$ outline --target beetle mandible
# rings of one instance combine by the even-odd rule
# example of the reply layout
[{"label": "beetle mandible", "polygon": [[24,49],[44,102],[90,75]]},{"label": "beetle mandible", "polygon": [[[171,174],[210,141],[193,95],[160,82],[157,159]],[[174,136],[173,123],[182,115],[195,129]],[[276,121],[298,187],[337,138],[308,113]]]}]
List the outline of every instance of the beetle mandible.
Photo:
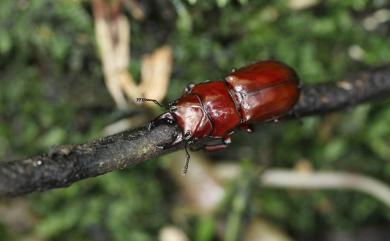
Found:
[{"label": "beetle mandible", "polygon": [[[251,124],[266,122],[272,120],[276,120],[294,106],[298,99],[300,91],[298,77],[296,73],[292,68],[281,62],[272,60],[268,60],[255,63],[232,72],[225,77],[223,81],[211,81],[189,86],[185,89],[185,93],[178,99],[169,105],[169,110],[158,117],[149,124],[151,128],[158,122],[176,123],[182,131],[168,147],[170,147],[184,141],[187,154],[187,161],[184,170],[184,175],[188,170],[189,155],[187,149],[187,144],[193,143],[197,140],[205,137],[222,139],[224,144],[212,144],[203,146],[207,150],[216,150],[224,148],[231,142],[230,135],[235,128],[240,127],[248,132],[252,132]],[[158,104],[155,100],[140,98],[136,101],[153,101]]]}]

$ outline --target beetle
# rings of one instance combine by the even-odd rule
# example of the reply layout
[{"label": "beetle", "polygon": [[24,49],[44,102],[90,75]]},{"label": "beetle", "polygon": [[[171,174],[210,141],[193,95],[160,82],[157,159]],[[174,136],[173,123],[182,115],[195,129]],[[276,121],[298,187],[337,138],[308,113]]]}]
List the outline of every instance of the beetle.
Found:
[{"label": "beetle", "polygon": [[[203,146],[207,150],[217,150],[225,148],[231,141],[230,136],[237,127],[240,127],[249,133],[253,131],[252,125],[256,123],[261,123],[273,120],[276,120],[292,108],[298,100],[300,92],[298,75],[292,68],[281,62],[273,60],[268,60],[255,63],[231,72],[225,77],[223,81],[209,81],[194,85],[192,84],[186,87],[184,94],[178,99],[170,104],[168,111],[164,113],[151,122],[149,126],[151,128],[160,122],[175,123],[180,127],[181,132],[168,147],[173,146],[184,141],[187,155],[187,161],[184,170],[185,175],[188,168],[189,156],[186,145],[195,143],[198,140],[206,137],[211,138],[222,139],[224,143],[214,144],[207,144]],[[157,101],[144,98],[138,98],[137,101],[152,101],[160,105]]]}]

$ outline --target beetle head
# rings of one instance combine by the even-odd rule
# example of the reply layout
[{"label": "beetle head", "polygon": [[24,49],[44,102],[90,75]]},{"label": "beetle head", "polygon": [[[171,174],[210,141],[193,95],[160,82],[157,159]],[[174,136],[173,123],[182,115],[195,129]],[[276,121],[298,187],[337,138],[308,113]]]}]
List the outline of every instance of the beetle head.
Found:
[{"label": "beetle head", "polygon": [[171,106],[170,111],[174,117],[177,123],[181,129],[183,134],[183,138],[187,141],[208,136],[212,131],[213,127],[210,120],[202,106],[201,101],[197,95],[190,94],[186,95],[179,99],[176,105]]}]

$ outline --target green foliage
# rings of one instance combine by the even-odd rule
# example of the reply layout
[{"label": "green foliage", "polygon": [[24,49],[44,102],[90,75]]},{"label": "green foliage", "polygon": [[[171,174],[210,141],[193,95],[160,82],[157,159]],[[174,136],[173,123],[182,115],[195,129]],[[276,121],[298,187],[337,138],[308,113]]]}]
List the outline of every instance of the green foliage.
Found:
[{"label": "green foliage", "polygon": [[44,217],[36,227],[35,232],[40,236],[46,238],[53,238],[56,240],[67,240],[80,238],[80,235],[87,235],[90,228],[96,226],[107,233],[111,240],[155,240],[155,235],[160,227],[166,222],[167,211],[163,208],[164,202],[158,181],[154,176],[153,170],[148,172],[140,168],[141,171],[122,171],[113,173],[100,177],[73,185],[71,187],[61,190],[57,190],[50,193],[36,195],[31,199],[35,202],[34,209],[37,214]]},{"label": "green foliage", "polygon": [[199,222],[196,227],[195,232],[195,240],[200,241],[209,241],[213,240],[213,236],[215,235],[215,222],[213,218],[209,216],[204,216],[206,217],[201,217],[199,218]]},{"label": "green foliage", "polygon": [[[305,10],[293,10],[287,6],[288,1],[274,1],[218,0],[212,1],[170,0],[177,15],[174,30],[168,38],[174,49],[174,71],[167,99],[175,99],[187,83],[220,78],[230,70],[260,59],[278,58],[294,67],[305,85],[335,80],[361,69],[390,62],[390,45],[386,30],[366,30],[363,21],[376,9],[382,8],[381,1],[358,0],[326,1]],[[91,7],[88,1],[48,0],[20,1],[1,0],[0,9],[0,159],[13,159],[47,150],[53,145],[82,142],[100,135],[109,118],[105,113],[85,113],[85,108],[97,106],[115,109],[103,84],[101,67],[95,45]],[[105,231],[110,240],[156,240],[158,229],[172,221],[169,199],[176,191],[166,179],[157,177],[159,166],[155,161],[132,170],[116,172],[84,181],[63,189],[31,195],[31,206],[39,222],[29,232],[50,240],[89,240],[94,228]],[[238,160],[249,159],[257,162],[260,154],[267,153],[273,167],[293,167],[298,160],[309,160],[316,169],[361,172],[390,183],[390,138],[390,113],[387,102],[375,104],[366,104],[354,109],[324,117],[312,117],[259,129],[251,138],[241,134],[234,136],[234,144],[222,154],[224,158]],[[389,224],[388,209],[377,201],[362,194],[340,191],[318,192],[293,192],[254,188],[250,205],[262,215],[295,234],[307,238],[332,228],[353,229],[376,220]],[[213,240],[217,223],[209,217],[200,217],[197,225],[192,232],[196,240]],[[132,49],[138,50],[147,45],[148,39],[143,39],[143,24],[132,20]],[[0,236],[14,238],[4,226],[0,224]],[[134,59],[129,69],[139,74],[139,60]]]}]

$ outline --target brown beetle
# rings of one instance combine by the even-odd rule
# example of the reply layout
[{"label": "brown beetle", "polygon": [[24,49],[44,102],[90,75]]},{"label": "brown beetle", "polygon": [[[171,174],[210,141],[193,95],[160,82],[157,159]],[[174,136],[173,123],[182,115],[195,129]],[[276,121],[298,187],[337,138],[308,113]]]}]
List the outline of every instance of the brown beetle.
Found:
[{"label": "brown beetle", "polygon": [[[226,147],[231,141],[229,136],[235,128],[240,127],[248,132],[252,132],[251,124],[265,122],[271,120],[276,120],[282,115],[292,108],[297,101],[299,96],[299,82],[298,77],[294,70],[281,62],[268,60],[255,63],[237,70],[227,75],[223,81],[211,81],[189,86],[186,90],[184,95],[170,105],[169,110],[151,122],[151,127],[162,120],[168,123],[176,122],[182,131],[170,145],[170,147],[183,141],[186,145],[204,137],[219,138],[223,138],[224,144],[204,145],[205,150],[217,150]],[[184,171],[185,174],[187,172],[189,156],[187,151],[187,162]],[[149,101],[150,99],[141,98],[138,100]]]}]

